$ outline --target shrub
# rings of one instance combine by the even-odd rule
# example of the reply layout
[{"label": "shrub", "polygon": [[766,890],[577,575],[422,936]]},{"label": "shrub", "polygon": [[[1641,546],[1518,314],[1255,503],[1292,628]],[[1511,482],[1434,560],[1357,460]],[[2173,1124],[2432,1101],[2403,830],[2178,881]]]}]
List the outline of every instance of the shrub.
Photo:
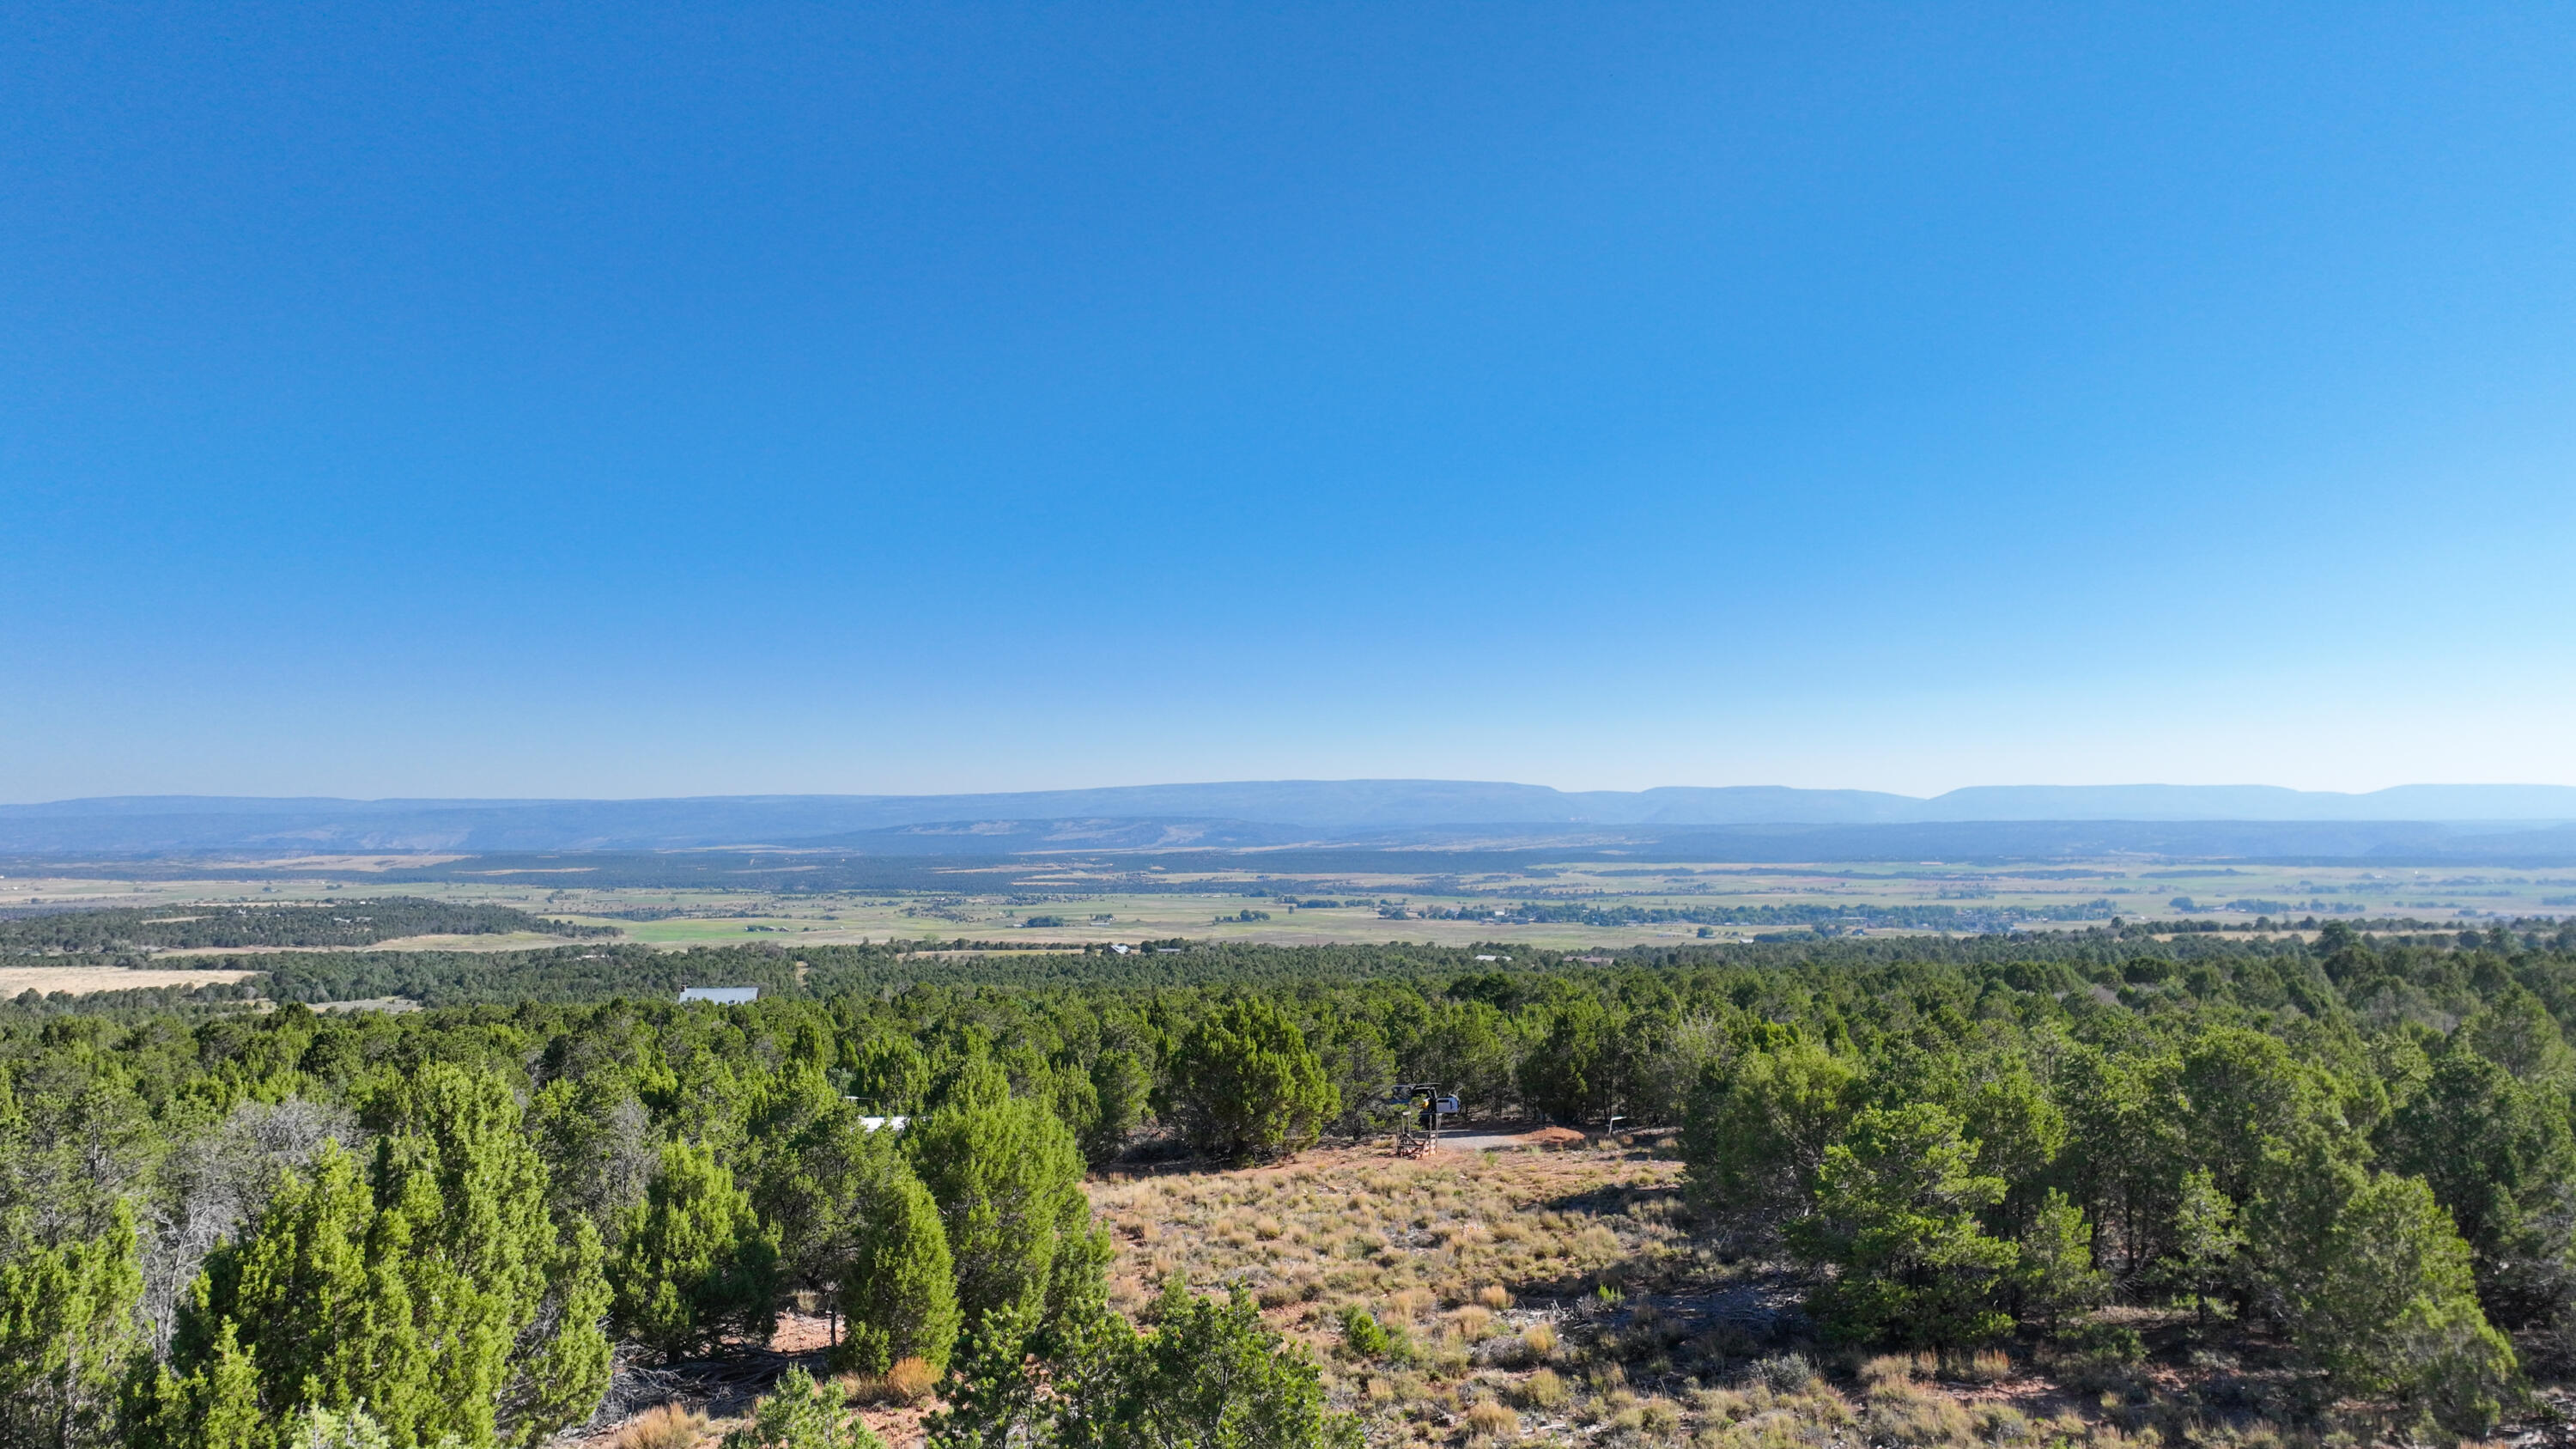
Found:
[{"label": "shrub", "polygon": [[1774,1392],[1785,1394],[1802,1392],[1818,1377],[1813,1363],[1801,1354],[1790,1353],[1763,1358],[1752,1364],[1748,1371],[1748,1378],[1765,1386]]},{"label": "shrub", "polygon": [[757,1402],[750,1423],[724,1436],[722,1449],[886,1449],[881,1440],[849,1411],[839,1392],[814,1379],[801,1368],[790,1368],[771,1393]]},{"label": "shrub", "polygon": [[289,1421],[279,1439],[279,1449],[390,1449],[391,1442],[386,1430],[361,1407],[353,1407],[345,1413],[337,1413],[317,1405],[307,1404]]},{"label": "shrub", "polygon": [[2045,1353],[2049,1370],[2065,1388],[2084,1394],[2125,1388],[2135,1379],[2135,1368],[2147,1357],[2144,1341],[2135,1330],[2124,1325],[2085,1322],[2069,1328]]},{"label": "shrub", "polygon": [[1523,1330],[1520,1340],[1524,1354],[1534,1361],[1542,1361],[1552,1355],[1557,1345],[1557,1334],[1549,1323],[1543,1321],[1531,1324]]},{"label": "shrub", "polygon": [[1387,1359],[1398,1363],[1410,1361],[1413,1352],[1410,1337],[1401,1324],[1384,1324],[1366,1309],[1353,1305],[1342,1310],[1343,1341],[1349,1352],[1361,1359]]}]

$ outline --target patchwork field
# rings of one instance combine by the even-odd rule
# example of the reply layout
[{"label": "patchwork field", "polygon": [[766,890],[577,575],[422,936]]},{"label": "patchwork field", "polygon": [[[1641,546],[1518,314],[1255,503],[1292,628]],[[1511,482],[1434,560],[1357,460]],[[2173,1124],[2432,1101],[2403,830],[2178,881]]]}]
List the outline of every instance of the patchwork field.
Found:
[{"label": "patchwork field", "polygon": [[[2260,918],[2407,917],[2442,922],[2576,914],[2576,873],[2559,870],[2446,871],[2123,860],[2039,865],[1836,863],[1767,866],[1578,862],[1464,876],[1439,872],[1439,857],[1424,852],[1422,871],[1290,875],[1244,868],[1179,872],[1073,859],[924,867],[937,889],[896,891],[783,891],[582,887],[561,875],[381,882],[370,878],[409,859],[366,859],[325,878],[311,858],[277,862],[271,879],[134,879],[57,875],[0,879],[0,911],[323,900],[382,891],[469,904],[496,904],[617,930],[624,939],[675,949],[763,940],[833,943],[966,939],[1044,947],[1177,937],[1296,945],[1407,942],[1578,950],[1738,939],[1812,928],[1842,935],[2075,928],[2119,918],[2247,925]],[[508,950],[553,942],[526,934],[411,938],[376,949]]]}]

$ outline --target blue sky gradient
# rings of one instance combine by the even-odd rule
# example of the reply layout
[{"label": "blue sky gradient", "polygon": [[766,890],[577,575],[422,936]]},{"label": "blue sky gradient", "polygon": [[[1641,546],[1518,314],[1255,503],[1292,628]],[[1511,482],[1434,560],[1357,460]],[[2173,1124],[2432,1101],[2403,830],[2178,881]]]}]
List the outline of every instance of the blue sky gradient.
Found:
[{"label": "blue sky gradient", "polygon": [[1520,779],[1574,789],[1761,782],[1928,792],[1993,782],[2250,781],[2355,791],[2415,780],[2574,782],[2576,568],[2576,11],[2562,6],[1852,6],[388,7],[17,7],[0,30],[0,800],[156,792],[547,796],[1054,788],[1183,779],[1404,776]]}]

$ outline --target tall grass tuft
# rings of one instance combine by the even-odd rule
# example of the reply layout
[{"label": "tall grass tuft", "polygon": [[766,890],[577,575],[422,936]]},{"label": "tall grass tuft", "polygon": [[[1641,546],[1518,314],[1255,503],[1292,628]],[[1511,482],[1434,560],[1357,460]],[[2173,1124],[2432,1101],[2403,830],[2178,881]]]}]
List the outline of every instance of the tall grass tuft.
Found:
[{"label": "tall grass tuft", "polygon": [[648,1409],[619,1428],[612,1442],[616,1449],[691,1449],[708,1435],[709,1422],[705,1413],[675,1404],[661,1404]]}]

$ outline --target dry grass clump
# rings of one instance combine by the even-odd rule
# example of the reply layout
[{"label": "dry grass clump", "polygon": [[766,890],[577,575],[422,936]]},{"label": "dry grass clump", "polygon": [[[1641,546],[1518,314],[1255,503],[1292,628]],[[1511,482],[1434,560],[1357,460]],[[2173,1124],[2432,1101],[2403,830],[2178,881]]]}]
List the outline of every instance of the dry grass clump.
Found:
[{"label": "dry grass clump", "polygon": [[1860,1422],[1871,1443],[1900,1446],[1904,1449],[1936,1449],[1975,1442],[1976,1420],[1955,1400],[1917,1388],[1909,1377],[1886,1377],[1870,1383],[1865,1393]]},{"label": "dry grass clump", "polygon": [[1552,1324],[1540,1320],[1527,1326],[1520,1336],[1521,1351],[1527,1360],[1533,1362],[1544,1362],[1555,1352],[1559,1340]]},{"label": "dry grass clump", "polygon": [[1741,1390],[1702,1390],[1692,1396],[1692,1407],[1701,1417],[1701,1426],[1692,1441],[1696,1449],[1815,1449],[1821,1445],[1849,1443],[1854,1420],[1849,1404],[1811,1375],[1787,1391],[1776,1389],[1764,1377],[1753,1375]]},{"label": "dry grass clump", "polygon": [[1703,1388],[1693,1393],[1691,1408],[1706,1420],[1721,1424],[1734,1422],[1750,1413],[1749,1402],[1744,1394],[1731,1390],[1719,1388]]},{"label": "dry grass clump", "polygon": [[1571,1390],[1562,1377],[1550,1368],[1540,1368],[1516,1385],[1513,1391],[1523,1405],[1530,1408],[1544,1410],[1561,1407],[1571,1399]]},{"label": "dry grass clump", "polygon": [[1518,1433],[1520,1416],[1508,1406],[1492,1399],[1483,1399],[1472,1405],[1464,1416],[1466,1426],[1470,1434],[1493,1438],[1505,1437]]},{"label": "dry grass clump", "polygon": [[1979,1350],[1952,1368],[1954,1376],[1969,1382],[1982,1383],[1995,1383],[2010,1378],[2014,1372],[2012,1362],[2008,1354],[1995,1350]]},{"label": "dry grass clump", "polygon": [[709,1422],[705,1413],[676,1404],[663,1404],[652,1407],[628,1421],[617,1430],[612,1441],[615,1449],[691,1449],[709,1434]]},{"label": "dry grass clump", "polygon": [[1874,1388],[1886,1383],[1904,1382],[1910,1379],[1914,1370],[1912,1356],[1903,1354],[1873,1356],[1859,1364],[1857,1375],[1865,1387]]},{"label": "dry grass clump", "polygon": [[1996,1402],[1977,1405],[1974,1412],[1976,1438],[1980,1443],[2004,1446],[2034,1444],[2041,1438],[2040,1429],[2016,1407],[2008,1403]]},{"label": "dry grass clump", "polygon": [[927,1400],[936,1388],[940,1374],[920,1357],[907,1357],[892,1364],[884,1374],[848,1375],[844,1381],[846,1395],[851,1402],[874,1405],[915,1405]]},{"label": "dry grass clump", "polygon": [[1258,1300],[1264,1308],[1280,1308],[1291,1304],[1312,1302],[1322,1295],[1325,1287],[1319,1275],[1310,1270],[1299,1270],[1263,1286],[1257,1293]]},{"label": "dry grass clump", "polygon": [[1473,1343],[1486,1336],[1491,1327],[1493,1316],[1491,1310],[1479,1305],[1472,1304],[1452,1311],[1448,1318],[1451,1327],[1461,1339]]},{"label": "dry grass clump", "polygon": [[1491,1311],[1499,1312],[1512,1307],[1512,1295],[1502,1284],[1487,1284],[1479,1290],[1476,1296],[1477,1303]]}]

